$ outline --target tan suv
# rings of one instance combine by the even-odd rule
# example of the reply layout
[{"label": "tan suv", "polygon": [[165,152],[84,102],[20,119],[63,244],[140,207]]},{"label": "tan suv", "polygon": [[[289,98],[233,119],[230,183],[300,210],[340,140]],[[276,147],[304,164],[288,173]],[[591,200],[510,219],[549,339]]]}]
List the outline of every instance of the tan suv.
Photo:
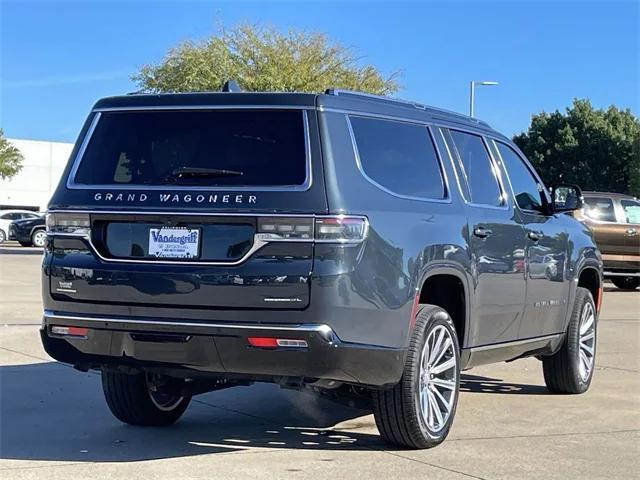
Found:
[{"label": "tan suv", "polygon": [[640,201],[632,196],[613,193],[591,192],[584,192],[584,208],[580,211],[576,211],[574,215],[589,226],[594,234],[595,240],[602,254],[604,265],[604,276],[612,281],[618,288],[626,290],[633,290],[640,286]]}]

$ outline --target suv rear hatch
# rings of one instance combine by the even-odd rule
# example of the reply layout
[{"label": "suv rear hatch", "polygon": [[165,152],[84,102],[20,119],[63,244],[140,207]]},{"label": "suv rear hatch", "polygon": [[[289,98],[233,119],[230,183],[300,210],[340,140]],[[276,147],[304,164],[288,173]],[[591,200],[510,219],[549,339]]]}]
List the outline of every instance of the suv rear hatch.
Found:
[{"label": "suv rear hatch", "polygon": [[[196,105],[180,107],[173,105],[96,108],[76,157],[67,170],[66,184],[60,186],[50,204],[49,228],[54,235],[50,290],[55,299],[73,301],[200,308],[303,308],[308,305],[313,257],[314,215],[327,213],[316,118],[311,95],[308,106],[287,107],[244,105],[229,107]],[[232,98],[227,94],[213,94],[208,99]],[[244,94],[233,94],[234,101]]]}]

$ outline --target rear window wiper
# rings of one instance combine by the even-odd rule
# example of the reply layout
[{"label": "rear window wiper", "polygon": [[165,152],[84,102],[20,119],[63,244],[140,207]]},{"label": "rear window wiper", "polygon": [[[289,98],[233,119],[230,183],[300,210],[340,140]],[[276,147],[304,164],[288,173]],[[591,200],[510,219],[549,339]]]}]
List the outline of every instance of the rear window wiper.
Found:
[{"label": "rear window wiper", "polygon": [[190,167],[189,167],[180,167],[173,170],[166,178],[166,180],[172,179],[173,180],[187,179],[210,178],[243,176],[244,172],[240,171],[224,169]]}]

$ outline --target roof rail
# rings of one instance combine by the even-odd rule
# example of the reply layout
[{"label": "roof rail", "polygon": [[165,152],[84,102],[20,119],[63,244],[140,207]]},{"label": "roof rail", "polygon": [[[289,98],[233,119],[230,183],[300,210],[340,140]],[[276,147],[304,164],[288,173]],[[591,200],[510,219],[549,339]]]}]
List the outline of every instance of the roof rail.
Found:
[{"label": "roof rail", "polygon": [[437,107],[429,106],[416,102],[407,100],[394,98],[386,96],[378,95],[357,91],[341,89],[328,89],[324,92],[328,95],[340,96],[341,95],[367,98],[402,105],[410,106],[422,110],[427,110],[427,109],[456,117],[471,122],[490,127],[488,123],[473,117],[457,112]]},{"label": "roof rail", "polygon": [[344,95],[368,98],[374,99],[391,103],[396,103],[409,106],[412,106],[419,109],[424,110],[426,109],[426,106],[417,102],[406,100],[394,98],[386,96],[373,94],[357,91],[348,90],[344,89],[327,89],[325,92],[326,94],[335,96]]}]

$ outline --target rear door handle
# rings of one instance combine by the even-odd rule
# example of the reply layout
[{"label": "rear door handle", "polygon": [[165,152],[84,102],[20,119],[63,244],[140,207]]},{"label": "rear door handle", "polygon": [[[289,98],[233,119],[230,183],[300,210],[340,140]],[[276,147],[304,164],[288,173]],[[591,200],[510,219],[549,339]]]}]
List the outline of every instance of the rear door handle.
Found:
[{"label": "rear door handle", "polygon": [[634,236],[638,235],[638,232],[636,228],[630,228],[626,230],[626,235],[629,236]]},{"label": "rear door handle", "polygon": [[529,239],[535,242],[538,242],[543,236],[542,232],[531,231],[527,234]]},{"label": "rear door handle", "polygon": [[473,233],[476,237],[482,238],[486,238],[492,234],[492,230],[488,229],[484,227],[478,226],[474,228]]}]

